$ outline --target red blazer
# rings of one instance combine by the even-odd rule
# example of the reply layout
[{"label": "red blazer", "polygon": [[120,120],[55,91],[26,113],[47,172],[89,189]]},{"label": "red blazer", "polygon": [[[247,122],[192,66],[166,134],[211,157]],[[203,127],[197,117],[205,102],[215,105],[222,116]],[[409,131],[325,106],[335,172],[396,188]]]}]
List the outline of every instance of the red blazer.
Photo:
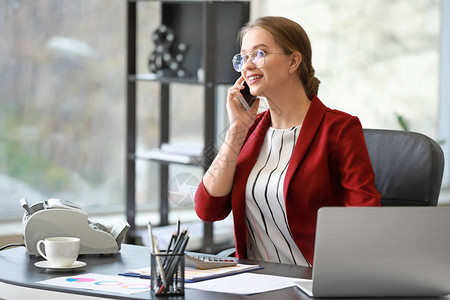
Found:
[{"label": "red blazer", "polygon": [[[320,207],[327,206],[381,206],[381,197],[375,186],[375,179],[366,146],[362,128],[358,118],[339,111],[328,108],[315,96],[305,118],[286,173],[284,184],[284,191],[287,219],[295,242],[308,261],[313,265],[313,260],[317,212]],[[198,216],[203,220],[209,222],[224,219],[232,210],[233,214],[236,249],[238,257],[247,258],[246,238],[247,230],[245,222],[245,188],[248,177],[256,161],[267,130],[270,124],[270,110],[257,115],[255,122],[249,131],[238,158],[232,190],[230,194],[220,197],[213,197],[208,194],[202,182],[197,190],[195,198],[195,209]]]}]

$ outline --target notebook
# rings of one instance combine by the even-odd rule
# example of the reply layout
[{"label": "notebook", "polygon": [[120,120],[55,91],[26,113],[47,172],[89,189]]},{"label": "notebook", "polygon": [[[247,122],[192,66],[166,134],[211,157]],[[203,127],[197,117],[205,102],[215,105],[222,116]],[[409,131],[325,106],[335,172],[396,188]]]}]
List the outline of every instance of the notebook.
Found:
[{"label": "notebook", "polygon": [[318,213],[312,281],[296,282],[297,286],[312,297],[376,297],[443,296],[450,293],[450,207],[323,207]]}]

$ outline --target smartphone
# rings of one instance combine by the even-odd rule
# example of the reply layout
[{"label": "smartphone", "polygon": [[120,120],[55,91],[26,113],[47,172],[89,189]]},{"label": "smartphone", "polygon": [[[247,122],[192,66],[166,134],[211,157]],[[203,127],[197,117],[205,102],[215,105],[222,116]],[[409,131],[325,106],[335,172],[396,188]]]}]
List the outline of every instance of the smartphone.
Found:
[{"label": "smartphone", "polygon": [[245,110],[250,110],[251,107],[255,100],[256,100],[257,96],[253,96],[250,92],[250,89],[246,82],[244,80],[243,86],[244,84],[244,89],[240,91],[243,97],[239,96],[238,97],[238,98]]}]

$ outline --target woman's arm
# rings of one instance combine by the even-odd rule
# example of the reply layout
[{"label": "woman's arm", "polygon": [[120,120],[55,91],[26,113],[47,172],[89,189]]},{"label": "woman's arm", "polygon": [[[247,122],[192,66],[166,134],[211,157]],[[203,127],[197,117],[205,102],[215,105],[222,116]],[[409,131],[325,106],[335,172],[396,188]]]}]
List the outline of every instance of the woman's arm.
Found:
[{"label": "woman's arm", "polygon": [[231,210],[230,194],[232,187],[239,153],[246,138],[250,128],[255,121],[256,114],[259,104],[259,99],[256,100],[249,111],[245,111],[236,96],[242,88],[242,77],[236,81],[234,86],[228,90],[227,108],[230,124],[226,134],[224,142],[213,162],[205,174],[196,192],[195,199],[195,210],[200,219],[209,222],[223,219],[228,215]]},{"label": "woman's arm", "polygon": [[246,135],[239,134],[240,131],[247,130],[232,126],[228,130],[226,134],[225,139],[217,155],[203,177],[203,183],[206,189],[211,196],[217,197],[227,195],[231,190],[238,156]]},{"label": "woman's arm", "polygon": [[255,101],[249,111],[245,111],[236,96],[242,88],[243,79],[241,76],[228,91],[227,104],[227,108],[230,126],[226,133],[225,139],[217,155],[203,177],[203,183],[206,190],[211,196],[218,197],[226,195],[231,191],[238,156],[247,135],[248,130],[254,123],[259,103],[259,99]]}]

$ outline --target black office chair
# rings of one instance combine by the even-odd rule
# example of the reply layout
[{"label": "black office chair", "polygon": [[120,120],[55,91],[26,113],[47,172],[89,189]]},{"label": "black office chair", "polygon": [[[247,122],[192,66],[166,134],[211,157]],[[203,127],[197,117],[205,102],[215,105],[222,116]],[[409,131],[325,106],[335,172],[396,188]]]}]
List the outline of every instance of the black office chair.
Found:
[{"label": "black office chair", "polygon": [[377,190],[381,193],[383,206],[437,206],[443,176],[444,162],[443,151],[437,142],[430,138],[422,134],[414,132],[406,131],[371,129],[364,129],[365,139],[370,158],[375,175],[375,183]]},{"label": "black office chair", "polygon": [[[383,206],[437,206],[442,181],[444,165],[444,159],[443,152],[439,144],[432,139],[420,133],[405,131],[373,129],[364,129],[364,135],[370,159],[375,175],[375,184],[382,197],[381,201]],[[223,256],[232,256],[235,251],[234,247],[223,251],[217,254]]]}]

